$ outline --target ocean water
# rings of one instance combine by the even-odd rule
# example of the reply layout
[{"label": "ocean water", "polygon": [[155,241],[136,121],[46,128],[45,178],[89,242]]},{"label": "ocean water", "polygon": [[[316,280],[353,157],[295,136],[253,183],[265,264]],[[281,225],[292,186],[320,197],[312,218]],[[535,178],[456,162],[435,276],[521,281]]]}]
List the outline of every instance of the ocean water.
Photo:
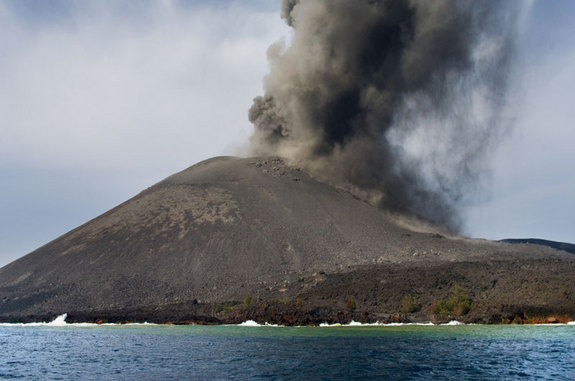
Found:
[{"label": "ocean water", "polygon": [[278,327],[246,325],[241,326],[80,325],[66,324],[61,320],[52,324],[22,325],[0,325],[0,379],[69,380],[184,380],[192,379],[225,380],[493,380],[575,380],[575,325],[531,326],[498,326],[464,325],[435,326],[425,325],[312,327]]}]

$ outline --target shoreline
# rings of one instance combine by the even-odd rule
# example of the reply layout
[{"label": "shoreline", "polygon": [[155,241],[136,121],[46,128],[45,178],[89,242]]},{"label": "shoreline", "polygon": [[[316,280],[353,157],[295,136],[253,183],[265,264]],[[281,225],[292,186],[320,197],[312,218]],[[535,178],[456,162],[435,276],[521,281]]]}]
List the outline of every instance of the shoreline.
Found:
[{"label": "shoreline", "polygon": [[352,320],[347,323],[330,323],[324,322],[312,325],[293,325],[277,324],[266,322],[259,322],[252,320],[246,320],[240,323],[233,324],[219,323],[206,324],[202,322],[171,322],[163,323],[127,321],[123,322],[70,322],[66,321],[68,314],[58,315],[53,321],[31,322],[0,322],[0,327],[89,327],[112,326],[163,326],[167,327],[172,326],[198,326],[241,327],[263,327],[286,328],[335,328],[339,327],[346,328],[388,327],[425,326],[431,327],[462,326],[575,326],[575,319],[543,323],[539,322],[523,322],[519,323],[515,322],[503,323],[467,323],[454,319],[447,322],[435,322],[431,321],[423,322],[374,322],[364,323]]}]

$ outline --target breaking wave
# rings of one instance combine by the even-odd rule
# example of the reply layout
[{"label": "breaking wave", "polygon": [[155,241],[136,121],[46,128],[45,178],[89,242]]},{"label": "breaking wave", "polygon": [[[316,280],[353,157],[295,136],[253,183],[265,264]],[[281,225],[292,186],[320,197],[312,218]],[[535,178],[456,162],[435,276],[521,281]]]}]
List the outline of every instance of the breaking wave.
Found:
[{"label": "breaking wave", "polygon": [[244,322],[237,325],[237,326],[244,327],[284,327],[279,325],[267,323],[267,322],[263,324],[257,323],[256,321],[252,320],[248,320]]},{"label": "breaking wave", "polygon": [[[325,328],[344,327],[389,327],[412,326],[471,326],[480,325],[482,324],[469,323],[465,323],[455,320],[450,321],[446,323],[420,322],[422,323],[383,323],[379,322],[371,323],[365,323],[357,322],[352,320],[351,322],[346,324],[336,323],[331,324],[326,322],[319,324],[319,327]],[[287,326],[267,323],[261,324],[252,320],[248,320],[235,326],[242,327],[285,327]],[[542,325],[556,326],[567,325],[575,325],[575,320],[574,322],[546,324],[532,324],[533,326]],[[304,326],[296,326],[299,327],[306,327]]]},{"label": "breaking wave", "polygon": [[[143,323],[103,323],[99,324],[95,323],[70,323],[66,322],[67,314],[65,313],[56,317],[53,321],[47,322],[17,323],[0,323],[0,326],[9,326],[36,327],[40,326],[53,327],[62,327],[66,326],[87,327],[110,326],[157,326],[163,324],[158,324],[145,322]],[[436,324],[431,322],[417,323],[383,323],[379,322],[371,323],[364,323],[353,321],[347,324],[335,323],[331,324],[326,322],[319,324],[319,327],[385,327],[408,326],[448,326],[471,325],[477,324],[469,324],[454,320],[447,323]],[[261,324],[253,320],[248,320],[234,326],[243,327],[286,327],[282,325],[266,323]],[[575,326],[575,321],[562,324],[533,324],[536,325],[550,325],[557,326],[564,325]]]},{"label": "breaking wave", "polygon": [[[331,324],[326,322],[319,324],[319,327],[325,328],[342,327],[383,327],[406,326],[434,326],[447,325],[451,326],[458,325],[466,325],[466,324],[455,320],[448,323],[442,324],[435,324],[431,322],[419,323],[383,323],[379,322],[371,323],[363,323],[351,320],[351,322],[346,324],[336,323]],[[261,324],[253,320],[248,320],[235,326],[242,327],[286,327],[286,326],[274,324],[266,323]],[[304,326],[296,326],[299,327],[306,327]]]},{"label": "breaking wave", "polygon": [[350,323],[346,324],[335,323],[333,324],[326,323],[322,323],[318,326],[323,327],[372,327],[376,326],[381,327],[406,326],[432,326],[437,325],[431,322],[419,323],[383,323],[379,322],[371,323],[365,323],[357,322],[352,320]]},{"label": "breaking wave", "polygon": [[[41,326],[51,326],[55,327],[60,326],[65,326],[69,325],[66,321],[67,315],[65,312],[64,314],[57,316],[53,321],[49,322],[43,322],[21,323],[0,323],[0,326],[26,326],[30,327]],[[82,324],[86,324],[88,323],[84,323]]]},{"label": "breaking wave", "polygon": [[157,324],[145,322],[143,323],[128,323],[124,324],[116,323],[104,323],[100,324],[94,323],[70,323],[66,322],[67,313],[58,316],[53,320],[49,322],[42,322],[20,323],[0,323],[0,326],[23,327],[39,327],[43,326],[48,327],[65,327],[69,326],[74,327],[87,327],[110,326],[118,326],[122,325],[131,326],[156,326]]}]

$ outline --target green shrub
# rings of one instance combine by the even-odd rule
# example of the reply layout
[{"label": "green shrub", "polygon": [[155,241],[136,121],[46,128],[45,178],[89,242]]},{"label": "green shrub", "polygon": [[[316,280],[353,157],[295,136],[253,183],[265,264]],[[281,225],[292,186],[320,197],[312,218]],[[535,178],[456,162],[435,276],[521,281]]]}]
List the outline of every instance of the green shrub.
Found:
[{"label": "green shrub", "polygon": [[466,291],[463,287],[456,285],[454,288],[453,294],[450,300],[450,306],[455,315],[460,316],[467,314],[471,310],[472,306],[472,302],[469,297]]},{"label": "green shrub", "polygon": [[461,316],[467,314],[471,310],[473,306],[472,302],[467,293],[465,289],[461,286],[455,285],[450,298],[446,300],[435,300],[432,305],[432,313],[436,315],[444,315],[442,316],[450,315]]},{"label": "green shrub", "polygon": [[451,314],[451,311],[448,305],[448,302],[444,300],[434,300],[432,304],[432,310],[433,314],[438,315],[442,315],[442,316]]},{"label": "green shrub", "polygon": [[235,308],[235,306],[233,304],[229,303],[222,303],[224,304],[217,303],[214,309],[216,314],[223,313],[227,313],[234,310]]},{"label": "green shrub", "polygon": [[401,310],[399,310],[403,313],[411,313],[416,311],[417,307],[416,305],[414,296],[410,294],[408,294],[403,297],[401,305]]}]

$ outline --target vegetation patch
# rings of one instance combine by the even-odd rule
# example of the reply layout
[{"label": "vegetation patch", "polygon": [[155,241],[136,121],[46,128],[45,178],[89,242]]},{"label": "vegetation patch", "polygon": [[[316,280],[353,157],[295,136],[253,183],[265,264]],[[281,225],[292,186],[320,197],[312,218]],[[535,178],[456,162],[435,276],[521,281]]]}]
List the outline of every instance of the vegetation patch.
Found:
[{"label": "vegetation patch", "polygon": [[249,293],[244,297],[243,302],[243,303],[246,308],[249,307],[252,301],[252,298],[250,294]]},{"label": "vegetation patch", "polygon": [[217,303],[214,307],[215,314],[228,313],[235,310],[236,304],[234,303]]},{"label": "vegetation patch", "polygon": [[462,286],[455,285],[452,292],[452,296],[448,299],[437,300],[433,301],[432,308],[433,314],[441,316],[462,316],[468,313],[473,307],[472,301],[469,297],[467,292]]},{"label": "vegetation patch", "polygon": [[414,295],[408,294],[403,297],[401,304],[401,309],[399,310],[403,313],[412,313],[417,311],[418,307],[416,303]]}]

